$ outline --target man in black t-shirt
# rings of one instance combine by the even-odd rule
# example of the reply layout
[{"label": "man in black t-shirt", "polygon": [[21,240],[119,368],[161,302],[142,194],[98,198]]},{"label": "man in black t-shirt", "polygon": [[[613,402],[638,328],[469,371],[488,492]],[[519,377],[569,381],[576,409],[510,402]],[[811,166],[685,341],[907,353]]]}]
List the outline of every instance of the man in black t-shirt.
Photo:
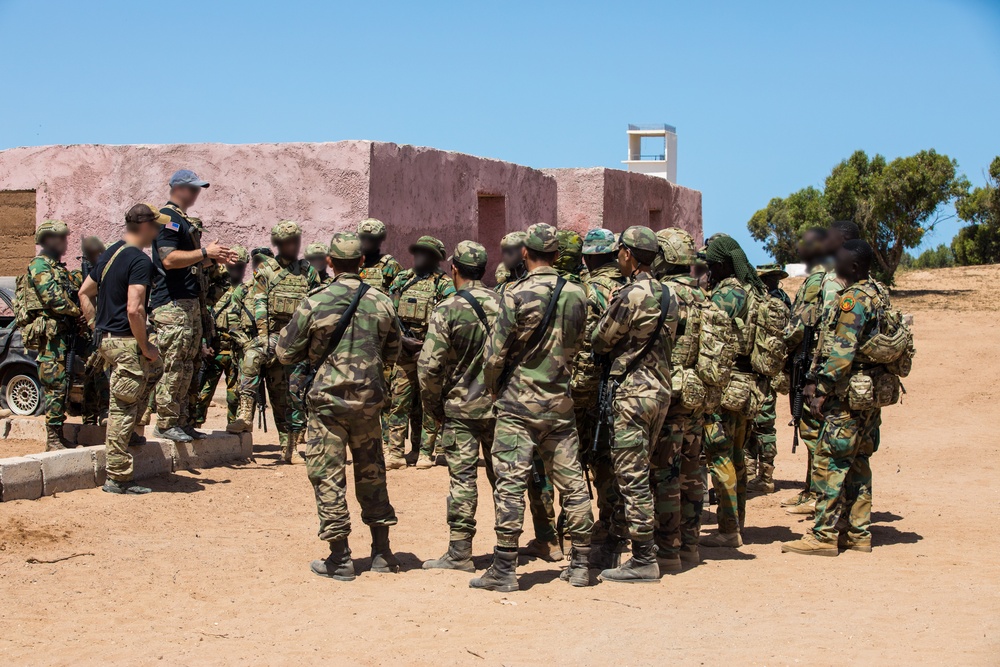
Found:
[{"label": "man in black t-shirt", "polygon": [[151,245],[161,228],[170,219],[148,204],[135,204],[126,215],[126,230],[123,240],[111,245],[98,259],[90,274],[86,277],[79,293],[83,313],[99,340],[98,352],[112,368],[110,381],[111,397],[106,438],[107,481],[102,489],[108,493],[135,494],[149,493],[150,489],[132,483],[133,461],[128,449],[129,444],[141,444],[133,439],[135,426],[153,387],[164,371],[157,347],[147,338],[146,315],[154,268],[153,263],[143,250]]},{"label": "man in black t-shirt", "polygon": [[209,183],[199,179],[194,172],[182,168],[170,178],[170,201],[159,211],[169,219],[161,228],[153,244],[153,263],[156,269],[150,301],[155,342],[163,355],[165,372],[156,389],[155,401],[158,419],[154,435],[178,442],[189,442],[195,437],[205,437],[188,422],[188,395],[194,376],[195,360],[202,350],[202,323],[200,301],[200,274],[203,265],[212,260],[224,263],[233,260],[233,255],[228,248],[214,242],[203,248],[186,211],[196,202],[202,189],[209,187]]}]

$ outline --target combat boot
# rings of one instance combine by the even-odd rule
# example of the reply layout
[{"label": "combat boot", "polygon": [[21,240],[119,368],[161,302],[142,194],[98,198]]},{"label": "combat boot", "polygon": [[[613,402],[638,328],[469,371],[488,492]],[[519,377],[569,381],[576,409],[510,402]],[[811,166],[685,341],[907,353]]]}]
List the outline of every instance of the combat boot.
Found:
[{"label": "combat boot", "polygon": [[170,440],[176,442],[190,442],[194,439],[182,430],[179,426],[174,426],[162,431],[158,425],[153,428],[153,437]]},{"label": "combat boot", "polygon": [[245,432],[251,432],[253,427],[253,416],[255,405],[255,397],[251,394],[240,394],[239,405],[236,419],[231,423],[227,425],[226,432],[237,434]]},{"label": "combat boot", "polygon": [[737,548],[743,545],[740,533],[738,531],[734,533],[723,533],[720,531],[710,535],[702,536],[699,540],[699,544],[703,546],[712,547]]},{"label": "combat boot", "polygon": [[290,464],[293,462],[293,457],[296,447],[298,436],[298,432],[291,432],[287,433],[279,433],[279,440],[281,447],[281,463]]},{"label": "combat boot", "polygon": [[795,506],[808,501],[811,495],[808,491],[803,490],[792,496],[781,501],[780,506],[784,508]]},{"label": "combat boot", "polygon": [[840,532],[838,539],[838,548],[842,550],[848,550],[868,553],[872,553],[872,548],[871,539],[852,539],[849,534],[845,532]]},{"label": "combat boot", "polygon": [[472,542],[468,539],[450,541],[447,553],[438,559],[425,561],[422,565],[422,569],[448,569],[459,570],[467,572],[475,572],[475,567],[472,561]]},{"label": "combat boot", "polygon": [[520,554],[530,557],[537,558],[551,562],[559,562],[565,559],[564,554],[560,546],[557,542],[545,542],[536,538],[529,541],[527,545],[520,550]]},{"label": "combat boot", "polygon": [[590,567],[600,570],[606,570],[618,567],[620,563],[620,559],[621,547],[625,540],[609,532],[605,540],[599,545],[591,550],[589,563]]},{"label": "combat boot", "polygon": [[416,469],[429,469],[434,467],[434,463],[433,459],[429,456],[421,453],[418,457],[415,466]]},{"label": "combat boot", "polygon": [[781,549],[782,553],[795,553],[803,555],[829,556],[834,557],[839,554],[837,544],[822,542],[815,537],[812,533],[808,533],[802,539],[782,544]]},{"label": "combat boot", "polygon": [[391,550],[389,540],[389,526],[379,525],[372,525],[370,529],[372,537],[371,571],[383,573],[397,573],[400,569],[400,563]]},{"label": "combat boot", "polygon": [[766,463],[761,463],[759,467],[757,477],[747,484],[747,491],[757,492],[765,494],[774,493],[775,487],[773,480],[773,474],[774,466]]},{"label": "combat boot", "polygon": [[786,513],[794,515],[813,515],[816,510],[816,497],[811,496],[803,502],[799,504],[791,506],[785,508]]},{"label": "combat boot", "polygon": [[660,574],[662,575],[667,573],[678,572],[682,570],[683,566],[681,558],[679,554],[672,554],[674,555],[657,556],[656,560]]},{"label": "combat boot", "polygon": [[495,550],[492,564],[481,577],[470,580],[469,584],[470,588],[504,592],[511,592],[519,590],[519,585],[515,574],[518,555],[517,550],[501,550],[498,546]]},{"label": "combat boot", "polygon": [[592,549],[591,545],[573,545],[571,549],[570,564],[560,575],[560,579],[567,582],[571,585],[577,587],[584,587],[592,585],[589,569],[589,565]]},{"label": "combat boot", "polygon": [[130,481],[118,481],[109,478],[102,487],[102,491],[109,493],[115,494],[138,495],[151,493],[152,489],[134,483]]},{"label": "combat boot", "polygon": [[757,478],[758,474],[758,461],[754,459],[747,458],[745,461],[746,479],[753,480]]},{"label": "combat boot", "polygon": [[654,583],[659,581],[660,573],[656,558],[657,548],[654,540],[647,540],[640,542],[632,540],[632,558],[618,568],[603,570],[598,578],[602,581],[622,583]]},{"label": "combat boot", "polygon": [[194,426],[189,425],[187,426],[181,427],[181,430],[188,435],[194,440],[205,440],[208,436],[207,434],[201,431],[197,430]]},{"label": "combat boot", "polygon": [[691,565],[698,565],[701,561],[699,550],[697,546],[689,546],[685,545],[679,552],[679,557],[682,562]]},{"label": "combat boot", "polygon": [[312,561],[310,568],[315,574],[341,581],[353,581],[356,577],[347,538],[330,542],[330,555],[325,559]]},{"label": "combat boot", "polygon": [[391,451],[385,459],[385,466],[387,470],[404,469],[408,466],[405,458]]},{"label": "combat boot", "polygon": [[46,451],[56,451],[66,449],[71,443],[63,436],[63,426],[52,426],[46,425]]}]

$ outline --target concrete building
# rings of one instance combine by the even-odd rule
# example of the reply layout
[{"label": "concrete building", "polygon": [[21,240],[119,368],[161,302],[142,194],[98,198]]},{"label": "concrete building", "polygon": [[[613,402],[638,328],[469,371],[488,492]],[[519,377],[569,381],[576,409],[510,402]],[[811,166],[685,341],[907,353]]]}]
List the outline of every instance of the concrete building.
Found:
[{"label": "concrete building", "polygon": [[166,202],[168,176],[179,167],[192,169],[211,183],[191,212],[206,221],[206,239],[248,246],[269,245],[269,228],[282,218],[299,221],[305,229],[304,242],[328,241],[334,231],[352,229],[364,217],[378,217],[390,227],[385,249],[409,266],[408,246],[422,234],[436,235],[451,249],[461,239],[477,240],[490,250],[491,262],[487,276],[492,277],[502,235],[537,222],[557,223],[582,232],[602,224],[618,231],[631,224],[650,224],[656,228],[680,225],[701,238],[701,194],[650,176],[609,169],[560,169],[544,171],[501,161],[427,148],[368,141],[343,141],[334,143],[126,145],[85,145],[18,148],[0,151],[0,275],[20,274],[35,251],[32,234],[36,223],[48,218],[64,219],[71,228],[69,264],[73,268],[81,236],[95,234],[109,240],[120,238],[125,210],[138,201]]},{"label": "concrete building", "polygon": [[642,125],[630,124],[627,129],[628,145],[628,159],[623,161],[628,171],[664,178],[672,183],[677,183],[677,135],[675,127],[664,124],[650,124]]}]

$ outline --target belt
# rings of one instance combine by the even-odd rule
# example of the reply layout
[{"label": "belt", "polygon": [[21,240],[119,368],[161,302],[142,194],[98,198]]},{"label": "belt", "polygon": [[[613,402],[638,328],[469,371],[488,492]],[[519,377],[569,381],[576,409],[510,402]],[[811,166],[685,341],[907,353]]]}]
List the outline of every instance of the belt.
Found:
[{"label": "belt", "polygon": [[116,338],[134,338],[134,336],[131,332],[127,333],[123,333],[103,332],[102,335],[107,337]]}]

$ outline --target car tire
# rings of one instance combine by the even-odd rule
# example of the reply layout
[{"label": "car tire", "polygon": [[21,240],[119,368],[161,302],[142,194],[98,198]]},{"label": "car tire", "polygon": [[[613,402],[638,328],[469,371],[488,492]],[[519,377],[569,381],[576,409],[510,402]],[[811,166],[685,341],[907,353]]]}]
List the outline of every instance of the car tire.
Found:
[{"label": "car tire", "polygon": [[29,416],[41,414],[44,410],[44,396],[43,389],[36,375],[21,371],[14,371],[4,379],[2,387],[2,395],[4,406],[14,414],[20,416]]}]

